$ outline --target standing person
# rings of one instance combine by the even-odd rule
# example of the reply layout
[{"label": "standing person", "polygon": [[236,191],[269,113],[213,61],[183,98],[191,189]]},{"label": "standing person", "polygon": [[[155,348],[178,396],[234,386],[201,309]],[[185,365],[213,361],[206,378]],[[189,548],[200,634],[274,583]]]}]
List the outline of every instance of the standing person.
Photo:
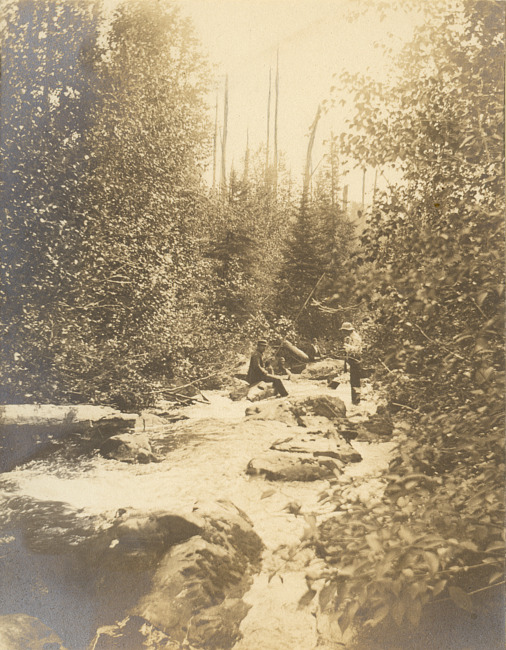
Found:
[{"label": "standing person", "polygon": [[257,347],[251,356],[250,363],[247,375],[247,380],[250,385],[256,384],[262,381],[272,383],[276,394],[284,397],[289,395],[280,378],[268,372],[263,359],[263,355],[267,347],[267,343],[264,339],[257,342]]},{"label": "standing person", "polygon": [[341,331],[345,334],[344,346],[345,356],[345,361],[349,366],[352,404],[359,404],[361,395],[360,383],[361,375],[361,359],[363,344],[361,337],[350,322],[344,322],[341,327]]}]

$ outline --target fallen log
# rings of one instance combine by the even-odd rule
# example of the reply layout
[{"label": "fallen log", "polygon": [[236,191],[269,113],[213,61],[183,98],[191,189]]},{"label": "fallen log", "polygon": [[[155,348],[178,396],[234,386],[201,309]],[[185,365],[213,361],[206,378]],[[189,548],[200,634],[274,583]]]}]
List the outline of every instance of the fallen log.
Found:
[{"label": "fallen log", "polygon": [[113,435],[134,432],[138,418],[137,414],[127,414],[110,407],[91,405],[48,405],[20,404],[0,406],[0,472],[9,471],[16,466],[29,460],[46,448],[55,440],[74,434],[91,434],[95,437],[104,439]]},{"label": "fallen log", "polygon": [[288,341],[284,339],[281,345],[281,348],[285,348],[287,350],[293,355],[302,361],[309,362],[309,356],[304,352]]}]

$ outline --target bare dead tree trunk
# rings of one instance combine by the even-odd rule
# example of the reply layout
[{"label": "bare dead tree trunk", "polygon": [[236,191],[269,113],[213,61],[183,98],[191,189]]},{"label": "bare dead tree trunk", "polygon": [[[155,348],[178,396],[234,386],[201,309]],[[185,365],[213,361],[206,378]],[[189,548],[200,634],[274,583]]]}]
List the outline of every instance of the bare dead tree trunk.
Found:
[{"label": "bare dead tree trunk", "polygon": [[243,181],[246,187],[249,175],[249,158],[250,154],[249,149],[249,130],[247,130],[246,146],[244,162]]},{"label": "bare dead tree trunk", "polygon": [[331,205],[334,207],[336,203],[337,188],[338,182],[337,176],[338,172],[338,163],[336,155],[335,144],[335,140],[333,132],[331,132],[330,151],[331,173]]},{"label": "bare dead tree trunk", "polygon": [[310,133],[306,157],[306,163],[303,183],[302,200],[302,207],[305,208],[308,200],[311,175],[311,160],[317,126],[321,115],[321,106],[319,105],[313,122],[310,129]]},{"label": "bare dead tree trunk", "polygon": [[266,148],[265,171],[265,176],[266,184],[268,184],[269,155],[270,139],[270,118],[271,96],[271,78],[272,70],[270,67],[269,74],[269,84],[268,95],[267,118],[267,129]]},{"label": "bare dead tree trunk", "polygon": [[222,139],[221,173],[221,186],[224,198],[226,195],[227,180],[226,177],[226,147],[228,131],[228,74],[225,81],[224,102],[223,134]]},{"label": "bare dead tree trunk", "polygon": [[330,147],[331,178],[331,194],[332,216],[332,230],[333,250],[335,251],[337,244],[337,219],[336,200],[336,196],[338,181],[337,177],[338,169],[338,163],[335,148],[335,141],[333,132],[331,132]]},{"label": "bare dead tree trunk", "polygon": [[216,97],[215,112],[215,123],[213,143],[213,177],[212,186],[215,190],[216,180],[217,153],[218,135],[218,93]]},{"label": "bare dead tree trunk", "polygon": [[275,198],[277,193],[278,173],[278,113],[279,91],[279,48],[278,46],[277,54],[276,69],[275,92],[275,105],[274,128],[274,177],[273,181],[274,185],[274,192]]}]

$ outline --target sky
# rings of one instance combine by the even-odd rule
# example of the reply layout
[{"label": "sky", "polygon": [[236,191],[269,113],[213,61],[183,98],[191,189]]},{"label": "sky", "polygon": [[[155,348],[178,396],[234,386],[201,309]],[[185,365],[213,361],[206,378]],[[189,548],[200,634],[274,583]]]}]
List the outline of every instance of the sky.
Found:
[{"label": "sky", "polygon": [[[335,84],[335,75],[344,70],[368,73],[378,79],[386,78],[389,69],[380,49],[374,46],[376,42],[385,42],[396,51],[409,39],[419,17],[400,11],[392,18],[379,21],[378,0],[370,0],[368,10],[355,22],[346,22],[347,12],[365,4],[363,0],[179,0],[182,12],[191,18],[204,50],[215,65],[219,96],[219,119],[222,120],[222,100],[225,75],[229,76],[229,106],[227,163],[240,167],[244,154],[248,132],[251,150],[266,142],[269,68],[274,81],[277,52],[279,47],[279,86],[278,147],[285,155],[295,181],[302,179],[308,140],[308,133],[319,103],[330,96],[330,87]],[[346,129],[344,109],[337,109],[320,119],[313,154],[313,168],[318,164],[324,152],[323,140]],[[361,201],[362,172],[357,170],[341,181],[349,185],[351,200]],[[373,170],[368,170],[366,177],[366,195],[372,195]],[[214,119],[215,95],[210,100]],[[273,105],[271,111],[271,128],[273,124]]]}]

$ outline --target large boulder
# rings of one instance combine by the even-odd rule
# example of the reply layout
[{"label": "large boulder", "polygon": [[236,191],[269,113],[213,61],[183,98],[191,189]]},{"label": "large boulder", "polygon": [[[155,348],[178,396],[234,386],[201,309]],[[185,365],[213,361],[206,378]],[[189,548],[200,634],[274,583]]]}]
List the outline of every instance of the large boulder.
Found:
[{"label": "large boulder", "polygon": [[264,476],[267,480],[280,481],[298,481],[307,482],[335,477],[336,472],[340,471],[342,464],[339,460],[322,457],[316,457],[311,454],[294,452],[290,453],[283,451],[270,450],[251,460],[247,466],[246,473],[250,475]]},{"label": "large boulder", "polygon": [[0,648],[3,650],[66,650],[59,636],[37,618],[23,614],[12,614],[8,615],[0,616]]},{"label": "large boulder", "polygon": [[238,378],[232,378],[230,382],[230,387],[229,398],[233,401],[238,401],[246,398],[251,387],[246,381]]},{"label": "large boulder", "polygon": [[246,515],[229,502],[221,501],[210,506],[203,504],[194,511],[197,520],[202,522],[201,534],[173,547],[162,559],[153,578],[151,588],[134,609],[134,613],[140,616],[169,636],[171,640],[182,643],[186,639],[197,647],[220,650],[231,647],[240,638],[239,627],[249,608],[240,600],[251,584],[251,575],[259,566],[263,545]]},{"label": "large boulder", "polygon": [[146,464],[157,460],[153,452],[147,435],[143,433],[135,434],[124,434],[112,436],[104,441],[99,448],[100,454],[106,458],[113,459],[129,463],[141,463]]},{"label": "large boulder", "polygon": [[159,560],[171,547],[202,533],[202,523],[193,516],[162,512],[155,512],[147,514],[127,510],[119,512],[113,523],[97,541],[101,542],[102,549],[98,552],[100,572],[115,570],[120,567],[138,570],[142,568],[155,568]]},{"label": "large boulder", "polygon": [[325,418],[327,422],[342,423],[346,420],[346,406],[340,398],[324,394],[306,397],[275,400],[257,404],[246,409],[245,413],[248,419],[273,420],[290,425],[308,426],[308,422],[314,416]]},{"label": "large boulder", "polygon": [[112,435],[134,431],[138,421],[137,414],[126,414],[109,407],[89,405],[60,406],[48,405],[21,404],[0,406],[0,472],[9,471],[18,465],[38,456],[53,445],[55,440],[62,439],[74,434],[102,440]]},{"label": "large boulder", "polygon": [[[52,602],[60,602],[69,585],[73,585],[72,600],[64,603],[66,622],[83,614],[82,626],[85,631],[92,619],[95,625],[88,638],[100,627],[91,646],[95,650],[139,649],[144,646],[164,650],[178,648],[187,635],[192,638],[192,647],[229,648],[239,636],[239,625],[247,610],[242,598],[260,564],[263,545],[247,516],[230,502],[223,501],[197,504],[191,512],[144,512],[126,508],[116,512],[93,516],[77,511],[62,503],[38,501],[14,496],[20,516],[11,520],[12,526],[19,529],[24,543],[11,542],[8,549],[10,562],[5,567],[5,584],[18,581],[22,584],[6,605],[12,609],[22,602],[30,602],[36,579],[43,582],[46,591],[40,597],[41,608],[48,608]],[[0,650],[11,647],[0,642]]]},{"label": "large boulder", "polygon": [[245,412],[246,416],[249,420],[272,420],[282,422],[288,425],[298,425],[300,422],[299,418],[295,415],[291,402],[283,399],[278,400],[271,400],[267,402],[248,407]]},{"label": "large boulder", "polygon": [[320,395],[304,397],[290,400],[293,412],[299,417],[309,415],[321,416],[333,420],[339,420],[346,416],[346,404],[339,398],[331,395],[321,394]]}]

